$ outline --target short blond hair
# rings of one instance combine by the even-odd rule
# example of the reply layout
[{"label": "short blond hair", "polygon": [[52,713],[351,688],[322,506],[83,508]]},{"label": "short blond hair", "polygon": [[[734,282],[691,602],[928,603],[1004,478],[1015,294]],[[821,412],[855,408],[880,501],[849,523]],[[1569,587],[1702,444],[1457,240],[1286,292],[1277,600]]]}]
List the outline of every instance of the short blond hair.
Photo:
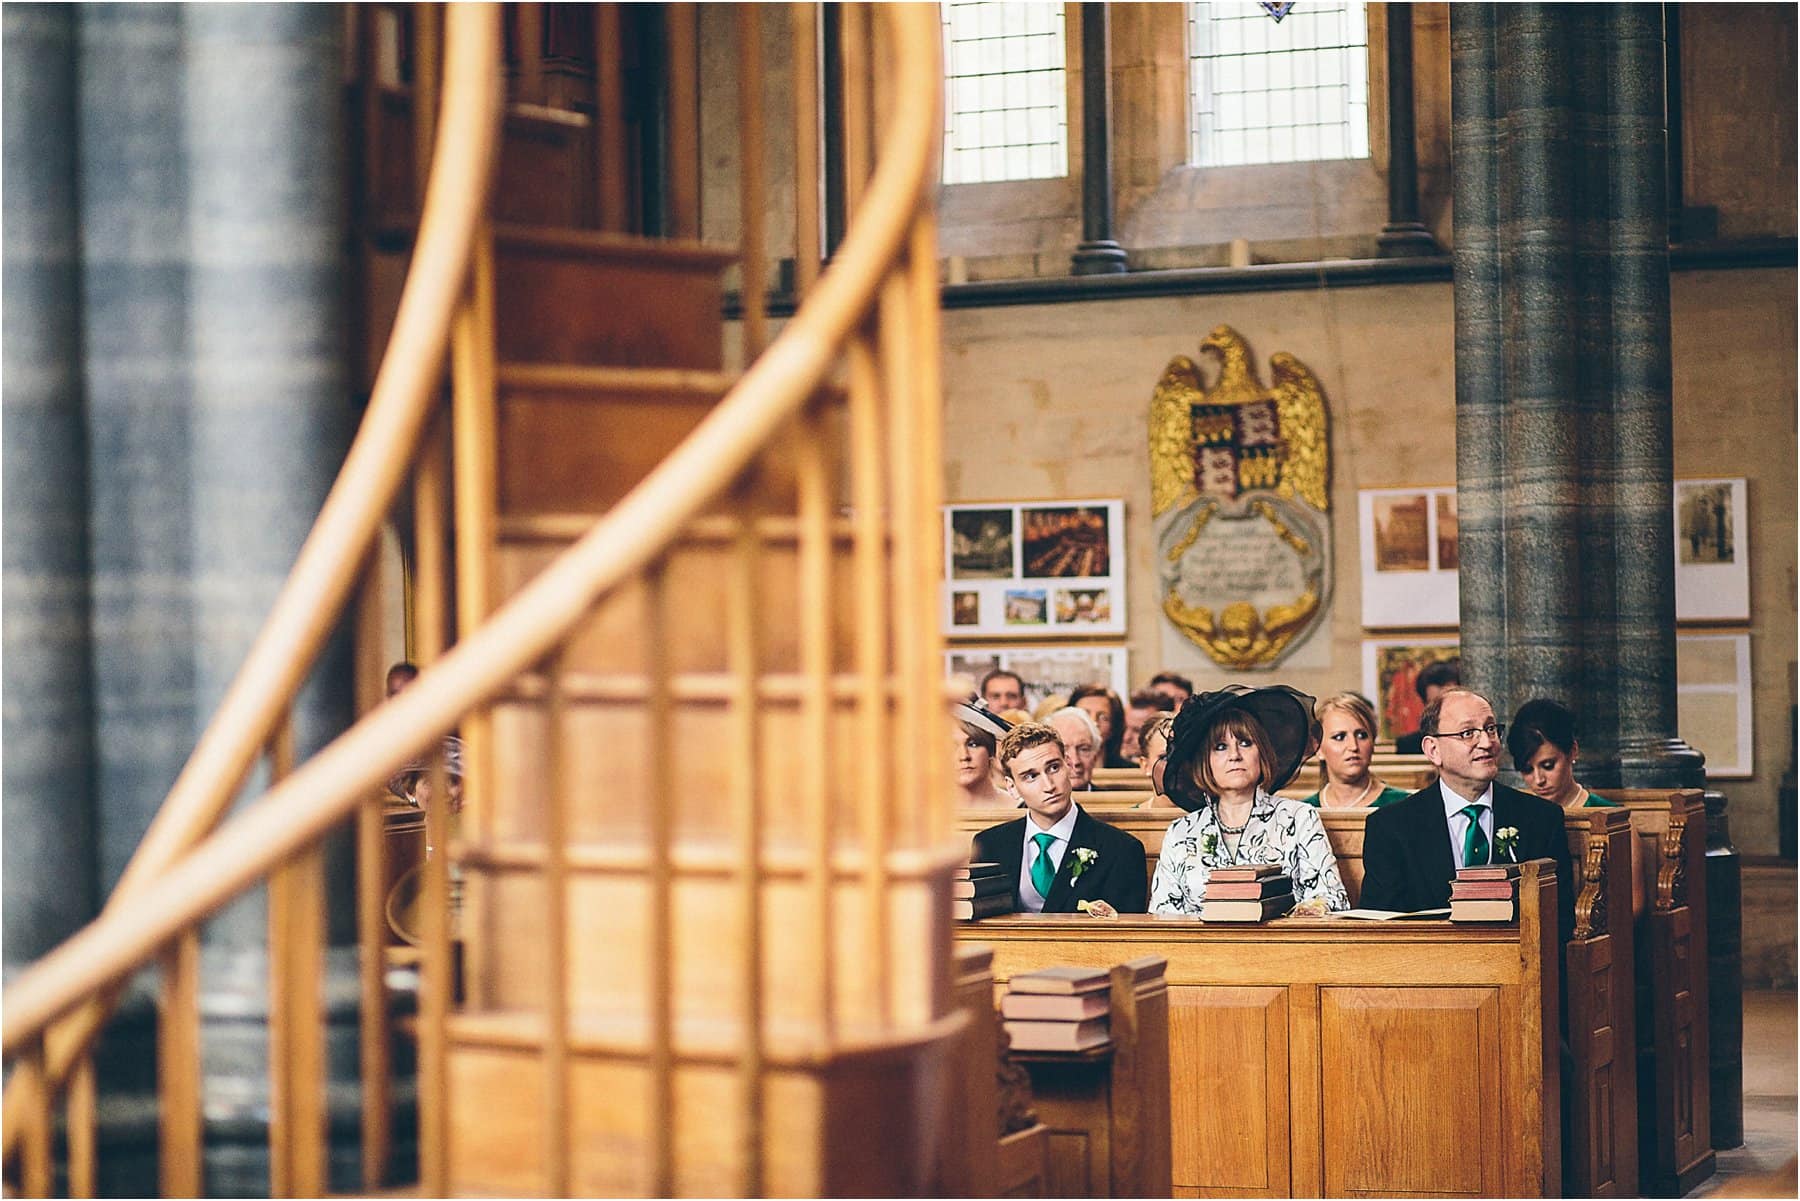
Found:
[{"label": "short blond hair", "polygon": [[1147,751],[1149,739],[1159,736],[1165,741],[1165,753],[1173,738],[1173,729],[1177,714],[1173,710],[1157,712],[1140,730],[1140,746]]},{"label": "short blond hair", "polygon": [[1007,779],[1011,779],[1010,762],[1025,751],[1038,746],[1055,745],[1059,752],[1066,755],[1066,747],[1060,735],[1049,725],[1037,722],[1032,722],[1015,726],[999,743],[998,758],[1001,769]]},{"label": "short blond hair", "polygon": [[1328,712],[1340,712],[1350,715],[1365,731],[1373,742],[1378,730],[1376,715],[1372,705],[1361,695],[1351,692],[1342,692],[1318,701],[1314,711],[1317,720],[1322,723]]}]

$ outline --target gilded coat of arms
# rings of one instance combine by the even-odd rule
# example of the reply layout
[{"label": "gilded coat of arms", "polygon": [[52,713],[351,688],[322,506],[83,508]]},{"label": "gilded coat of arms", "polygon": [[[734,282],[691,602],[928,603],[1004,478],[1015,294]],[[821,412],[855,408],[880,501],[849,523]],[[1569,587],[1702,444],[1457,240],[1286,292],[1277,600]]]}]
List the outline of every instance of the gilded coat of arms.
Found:
[{"label": "gilded coat of arms", "polygon": [[1234,330],[1221,324],[1201,343],[1200,351],[1218,361],[1218,376],[1208,389],[1197,364],[1184,355],[1171,360],[1152,395],[1149,426],[1153,515],[1163,612],[1172,626],[1218,664],[1231,670],[1272,669],[1289,656],[1326,612],[1332,577],[1328,511],[1329,444],[1323,392],[1310,370],[1291,355],[1279,351],[1268,360],[1272,385],[1257,379],[1247,345]]}]

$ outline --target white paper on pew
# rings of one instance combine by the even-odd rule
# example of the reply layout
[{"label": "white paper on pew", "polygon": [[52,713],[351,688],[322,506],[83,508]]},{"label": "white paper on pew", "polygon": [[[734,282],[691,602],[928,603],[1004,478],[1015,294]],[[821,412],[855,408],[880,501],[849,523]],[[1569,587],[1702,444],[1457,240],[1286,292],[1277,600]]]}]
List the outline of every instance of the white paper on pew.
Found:
[{"label": "white paper on pew", "polygon": [[1335,917],[1377,921],[1384,921],[1402,919],[1425,919],[1449,916],[1451,910],[1447,907],[1412,912],[1357,908],[1336,912]]}]

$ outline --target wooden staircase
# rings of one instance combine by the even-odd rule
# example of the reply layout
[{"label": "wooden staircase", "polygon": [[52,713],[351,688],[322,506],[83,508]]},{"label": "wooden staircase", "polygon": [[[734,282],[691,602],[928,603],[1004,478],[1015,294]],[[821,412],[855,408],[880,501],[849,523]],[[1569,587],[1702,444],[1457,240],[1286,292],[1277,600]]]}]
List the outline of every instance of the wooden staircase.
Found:
[{"label": "wooden staircase", "polygon": [[[382,987],[380,780],[453,729],[465,741],[462,810],[430,805],[418,1001],[420,1188],[424,1195],[914,1194],[968,1191],[967,1139],[954,1138],[957,1011],[952,1003],[948,870],[963,857],[938,764],[936,258],[928,188],[937,148],[935,13],[912,6],[842,12],[850,231],[822,277],[816,145],[800,149],[799,311],[765,348],[759,183],[743,186],[744,248],[560,226],[477,224],[451,334],[452,401],[426,433],[412,491],[421,679],[303,765],[284,762],[281,708],[306,666],[246,686],[270,718],[244,718],[235,760],[208,768],[104,916],[6,990],[8,1162],[23,1193],[47,1195],[56,1184],[54,1100],[68,1078],[90,1081],[86,1047],[114,982],[165,952],[164,1192],[201,1186],[196,968],[183,953],[204,915],[273,871],[280,885],[271,989],[304,1002],[318,986],[323,836],[354,816],[359,836],[365,1189],[389,1188],[390,1006]],[[325,1124],[317,1005],[278,1006],[274,1192],[322,1192]],[[363,519],[330,587],[282,598],[327,629],[373,534]],[[414,365],[408,398],[390,398],[391,349],[365,425],[382,425],[392,404],[415,404],[414,438],[437,400],[430,360]],[[67,1181],[92,1179],[93,1097],[83,1084],[66,1110]],[[211,834],[248,761],[275,746],[276,786]],[[723,275],[735,263],[742,281],[741,376],[726,372]],[[452,5],[451,55],[470,53],[493,14]],[[747,80],[757,83],[758,7],[735,11]],[[795,5],[795,38],[818,49],[817,8]],[[594,207],[585,202],[501,215],[565,219]],[[393,343],[430,348],[401,307]],[[444,270],[421,233],[413,274]],[[760,113],[743,104],[745,147],[760,143]],[[375,309],[390,292],[379,267],[364,276]],[[354,502],[385,512],[392,486]],[[823,128],[802,100],[796,128]]]}]

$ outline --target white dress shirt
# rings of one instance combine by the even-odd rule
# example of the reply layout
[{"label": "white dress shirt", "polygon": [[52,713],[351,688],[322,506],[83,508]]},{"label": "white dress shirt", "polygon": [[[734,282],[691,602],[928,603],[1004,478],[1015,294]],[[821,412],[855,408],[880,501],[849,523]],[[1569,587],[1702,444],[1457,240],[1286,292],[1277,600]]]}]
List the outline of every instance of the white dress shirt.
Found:
[{"label": "white dress shirt", "polygon": [[1464,863],[1464,847],[1470,820],[1461,810],[1472,803],[1481,806],[1478,817],[1483,832],[1487,837],[1491,859],[1494,838],[1493,787],[1491,782],[1478,797],[1465,798],[1456,793],[1445,781],[1439,780],[1441,794],[1445,809],[1454,864],[1458,870],[1471,865]]},{"label": "white dress shirt", "polygon": [[1028,812],[1024,822],[1025,828],[1021,859],[1019,894],[1025,911],[1039,913],[1043,911],[1046,898],[1038,892],[1032,880],[1032,867],[1039,852],[1035,836],[1047,832],[1055,838],[1047,850],[1054,878],[1068,849],[1073,829],[1080,811],[1078,805],[1071,803],[1068,812],[1057,822],[1047,830],[1039,826],[1035,816]]}]

